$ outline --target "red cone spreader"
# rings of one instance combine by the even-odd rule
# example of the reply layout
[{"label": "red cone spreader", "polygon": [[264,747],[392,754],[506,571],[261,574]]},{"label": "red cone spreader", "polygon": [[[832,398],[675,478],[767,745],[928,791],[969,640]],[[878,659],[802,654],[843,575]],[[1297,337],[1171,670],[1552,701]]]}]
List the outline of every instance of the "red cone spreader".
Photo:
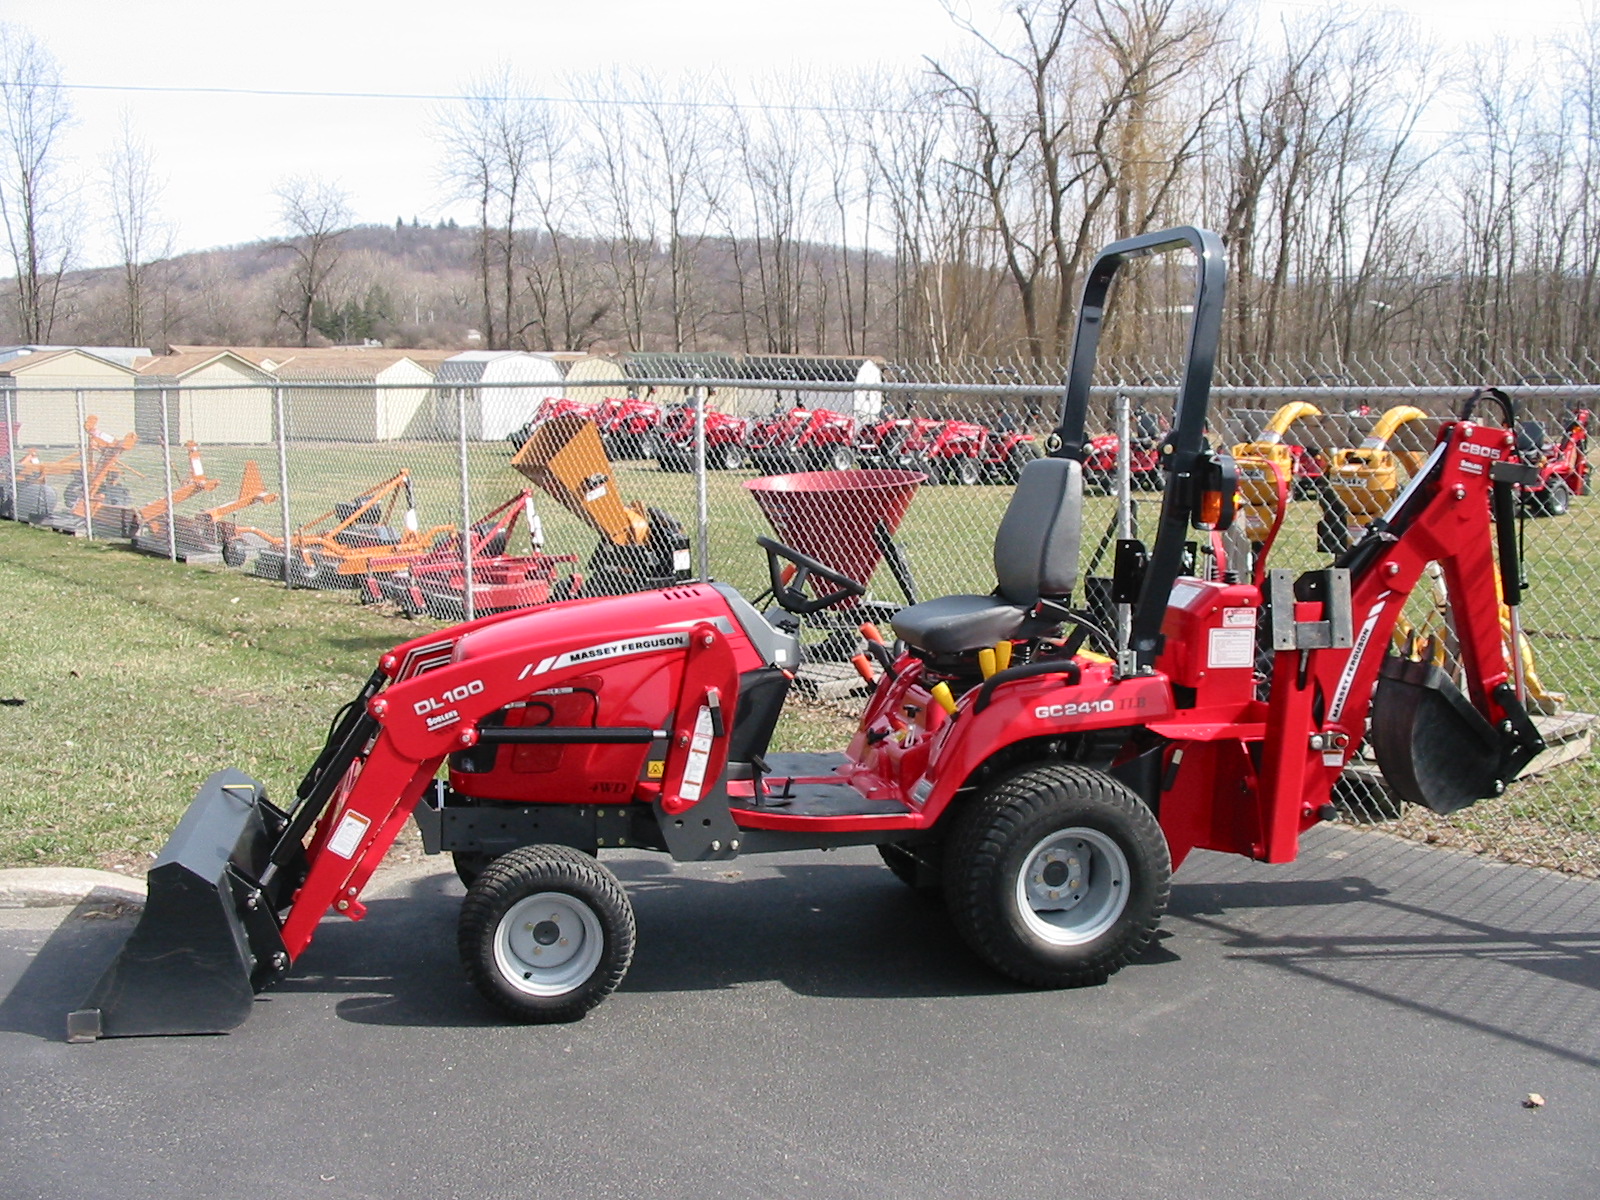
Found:
[{"label": "red cone spreader", "polygon": [[928,477],[917,471],[886,469],[805,472],[756,478],[744,483],[781,542],[865,585],[886,552],[894,556],[891,539],[901,522],[918,487]]}]

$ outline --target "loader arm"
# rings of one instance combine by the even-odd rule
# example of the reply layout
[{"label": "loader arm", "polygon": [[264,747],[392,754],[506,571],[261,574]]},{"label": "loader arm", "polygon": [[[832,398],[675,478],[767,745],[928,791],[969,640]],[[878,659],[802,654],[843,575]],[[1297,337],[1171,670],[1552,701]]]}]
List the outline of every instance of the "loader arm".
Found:
[{"label": "loader arm", "polygon": [[273,877],[262,881],[271,892],[304,871],[304,882],[288,895],[281,940],[291,962],[307,947],[323,915],[331,910],[359,920],[364,914],[360,894],[448,754],[492,740],[584,744],[670,740],[661,785],[641,784],[665,813],[677,816],[702,801],[702,785],[721,775],[727,737],[713,737],[708,755],[683,728],[704,705],[733,713],[738,697],[738,676],[726,634],[709,621],[637,639],[639,657],[689,657],[670,727],[481,728],[482,719],[533,693],[561,687],[566,681],[592,670],[593,632],[581,630],[533,649],[520,646],[459,662],[448,661],[458,638],[497,620],[489,618],[427,643],[420,653],[388,655],[358,701],[359,707],[337,726],[327,748],[302,789],[302,797],[272,855]]}]

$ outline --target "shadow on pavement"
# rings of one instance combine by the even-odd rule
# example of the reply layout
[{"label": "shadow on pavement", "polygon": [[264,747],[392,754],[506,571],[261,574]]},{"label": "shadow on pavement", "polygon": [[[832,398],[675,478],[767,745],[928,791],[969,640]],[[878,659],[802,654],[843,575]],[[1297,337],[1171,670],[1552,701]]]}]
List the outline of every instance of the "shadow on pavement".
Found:
[{"label": "shadow on pavement", "polygon": [[[90,895],[61,920],[55,930],[23,968],[0,1000],[0,1030],[58,1042],[65,1040],[67,1013],[79,1007],[132,931],[139,911],[121,902]],[[10,978],[13,972],[7,968],[3,978]]]},{"label": "shadow on pavement", "polygon": [[[1185,921],[1215,934],[1231,958],[1261,964],[1337,989],[1333,994],[1375,1000],[1590,1066],[1600,1066],[1600,884],[1534,869],[1487,862],[1455,852],[1428,848],[1377,835],[1343,832],[1321,844],[1351,847],[1285,868],[1227,865],[1216,881],[1177,885],[1169,913],[1182,939]],[[1324,878],[1272,879],[1267,871],[1320,871]]]}]

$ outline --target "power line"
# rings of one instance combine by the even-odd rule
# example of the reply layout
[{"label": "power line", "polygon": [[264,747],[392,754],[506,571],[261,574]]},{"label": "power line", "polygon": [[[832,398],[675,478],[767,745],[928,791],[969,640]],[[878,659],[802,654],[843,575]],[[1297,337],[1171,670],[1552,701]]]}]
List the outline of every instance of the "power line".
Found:
[{"label": "power line", "polygon": [[[48,88],[60,91],[134,93],[282,98],[399,100],[430,102],[466,102],[477,101],[546,103],[550,104],[733,110],[871,115],[913,115],[920,110],[866,106],[782,103],[758,101],[662,99],[657,98],[545,96],[390,92],[337,91],[199,86],[111,84],[49,83],[30,82],[28,86]],[[14,81],[0,81],[0,87],[23,86]]]}]

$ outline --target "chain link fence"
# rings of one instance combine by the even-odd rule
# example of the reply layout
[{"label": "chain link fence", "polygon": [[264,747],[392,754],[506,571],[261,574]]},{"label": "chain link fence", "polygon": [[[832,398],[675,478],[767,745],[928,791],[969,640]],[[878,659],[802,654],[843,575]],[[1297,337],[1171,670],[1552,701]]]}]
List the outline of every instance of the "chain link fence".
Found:
[{"label": "chain link fence", "polygon": [[[419,621],[452,621],[573,596],[659,586],[684,575],[725,580],[755,598],[774,584],[757,537],[772,537],[867,585],[867,596],[804,628],[813,661],[801,678],[840,743],[865,690],[852,664],[862,619],[884,622],[904,602],[950,593],[992,590],[991,542],[1019,471],[1041,452],[1055,419],[1064,367],[1030,362],[884,363],[875,359],[665,354],[630,356],[597,377],[494,381],[484,371],[436,361],[201,384],[147,371],[135,379],[0,376],[0,516],[87,537],[122,540],[156,556],[243,572],[279,586],[339,592]],[[1220,363],[1209,434],[1241,460],[1244,537],[1271,541],[1269,565],[1304,570],[1324,565],[1390,498],[1420,462],[1438,423],[1479,383],[1505,385],[1521,409],[1523,446],[1542,460],[1540,488],[1524,497],[1527,592],[1520,650],[1548,750],[1513,791],[1445,820],[1393,800],[1373,762],[1358,757],[1338,791],[1346,819],[1416,838],[1600,877],[1600,770],[1588,750],[1600,698],[1600,633],[1589,598],[1600,591],[1600,509],[1593,508],[1586,453],[1590,411],[1600,404],[1600,363]],[[1101,362],[1085,456],[1083,580],[1109,576],[1116,537],[1152,530],[1161,484],[1154,450],[1171,417],[1183,344],[1172,336],[1167,354]],[[1401,635],[1412,649],[1449,661],[1449,597],[1431,576],[1414,594]],[[1266,481],[1282,476],[1288,492],[1280,514]]]}]

